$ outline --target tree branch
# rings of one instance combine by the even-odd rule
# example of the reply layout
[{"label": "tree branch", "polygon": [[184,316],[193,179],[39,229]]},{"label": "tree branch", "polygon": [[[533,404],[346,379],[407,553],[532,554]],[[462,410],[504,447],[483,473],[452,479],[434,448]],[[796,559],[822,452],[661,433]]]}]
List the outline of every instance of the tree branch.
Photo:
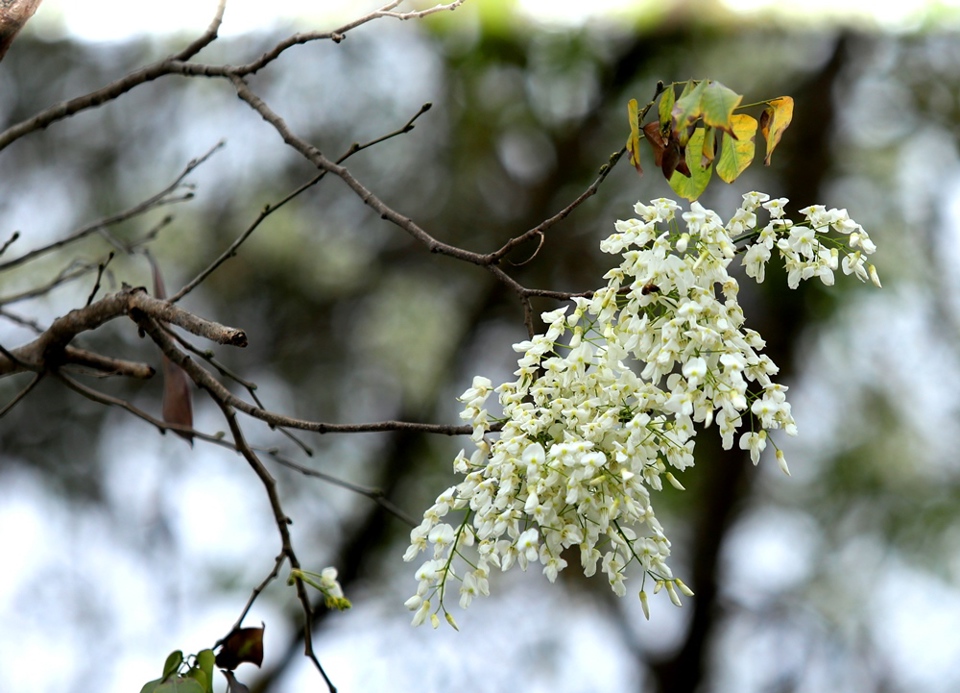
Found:
[{"label": "tree branch", "polygon": [[189,162],[173,182],[154,195],[125,210],[90,223],[64,238],[28,252],[21,256],[0,264],[0,272],[13,268],[86,237],[100,230],[117,224],[143,214],[158,207],[191,199],[194,193],[188,192],[180,197],[173,198],[169,197],[179,190],[184,179],[199,166],[204,163],[225,144],[222,140],[201,156]]},{"label": "tree branch", "polygon": [[[39,372],[55,368],[67,362],[65,351],[68,344],[80,333],[93,330],[114,319],[128,314],[137,313],[177,325],[193,333],[219,343],[237,346],[246,346],[246,337],[243,331],[203,319],[167,302],[149,296],[143,288],[127,287],[82,308],[76,309],[57,319],[35,340],[0,357],[0,376],[22,371],[27,369]],[[109,360],[101,362],[109,365],[111,371],[128,369],[123,363]],[[96,361],[88,356],[80,356],[86,360],[86,365],[94,365]]]}]

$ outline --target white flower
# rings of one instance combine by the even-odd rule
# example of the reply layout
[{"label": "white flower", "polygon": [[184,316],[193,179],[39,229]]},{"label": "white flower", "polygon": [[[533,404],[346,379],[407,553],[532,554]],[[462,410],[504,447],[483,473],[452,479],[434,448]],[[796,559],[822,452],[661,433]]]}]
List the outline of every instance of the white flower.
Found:
[{"label": "white flower", "polygon": [[767,435],[765,430],[761,430],[759,433],[755,432],[747,432],[742,435],[739,444],[741,450],[750,450],[751,459],[754,465],[758,464],[761,452],[766,448],[766,439]]},{"label": "white flower", "polygon": [[[670,571],[670,544],[652,506],[652,496],[666,483],[684,489],[671,471],[692,467],[698,428],[716,426],[725,450],[738,443],[757,464],[773,430],[797,434],[785,388],[773,380],[779,369],[762,351],[765,340],[745,326],[745,316],[737,300],[739,285],[727,270],[739,251],[748,276],[761,282],[775,251],[784,262],[789,287],[817,276],[829,286],[837,269],[880,286],[876,269],[864,259],[876,249],[864,230],[843,211],[814,205],[801,211],[806,221],[798,224],[786,217],[786,199],[750,192],[725,226],[718,214],[695,202],[682,214],[674,200],[660,199],[634,207],[639,218],[619,221],[600,249],[619,255],[619,263],[604,274],[607,283],[588,298],[576,297],[572,314],[568,305],[542,314],[546,331],[513,346],[520,355],[515,380],[495,387],[480,376],[460,398],[476,450],[469,457],[462,450],[453,462],[461,481],[441,494],[412,533],[405,561],[432,547],[432,557],[416,570],[417,593],[405,603],[415,613],[413,624],[439,624],[438,614],[454,580],[460,580],[460,607],[489,594],[488,571],[538,563],[551,583],[568,564],[561,556],[565,548],[579,546],[582,571],[591,577],[599,564],[615,594],[624,595],[626,566],[632,561],[676,604],[693,593]],[[485,406],[494,392],[503,415],[493,420]],[[447,519],[459,510],[466,514],[459,527]],[[777,448],[777,464],[788,473],[783,453]],[[491,433],[492,420],[503,422],[498,436]],[[640,589],[641,601],[647,616],[646,591]],[[761,229],[757,214],[770,217]],[[430,612],[435,594],[440,604]]]}]

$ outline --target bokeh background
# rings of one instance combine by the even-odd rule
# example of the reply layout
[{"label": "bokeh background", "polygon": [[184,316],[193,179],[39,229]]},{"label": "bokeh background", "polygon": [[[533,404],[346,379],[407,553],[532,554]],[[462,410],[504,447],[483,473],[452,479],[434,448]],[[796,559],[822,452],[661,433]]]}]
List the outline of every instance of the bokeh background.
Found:
[{"label": "bokeh background", "polygon": [[[491,596],[456,614],[462,631],[411,629],[402,603],[416,587],[411,566],[401,562],[409,527],[364,496],[273,463],[305,568],[337,566],[353,610],[320,615],[316,635],[319,658],[341,691],[647,691],[678,692],[955,691],[960,685],[960,309],[957,264],[960,259],[960,45],[956,10],[948,2],[900,9],[894,18],[838,12],[837,2],[800,15],[772,5],[696,1],[635,3],[564,19],[543,6],[498,0],[470,0],[458,10],[415,23],[381,19],[349,34],[345,42],[300,45],[251,80],[252,87],[298,132],[331,157],[402,126],[426,101],[434,104],[412,132],[355,155],[348,165],[361,181],[442,241],[485,252],[559,211],[586,187],[627,136],[626,101],[650,99],[657,81],[715,78],[754,101],[789,94],[798,102],[795,117],[770,167],[754,166],[732,186],[714,181],[701,202],[727,216],[750,189],[788,197],[793,211],[814,203],[843,207],[877,240],[882,292],[849,278],[788,292],[779,273],[741,291],[749,324],[764,334],[789,390],[801,436],[782,440],[794,476],[783,477],[770,456],[757,469],[704,433],[684,493],[664,492],[656,505],[674,545],[674,569],[698,594],[678,610],[661,594],[646,622],[628,580],[628,598],[615,599],[603,579],[587,580],[569,568],[553,587],[536,571],[495,576]],[[121,411],[96,405],[48,381],[0,420],[0,691],[127,693],[158,676],[168,651],[200,651],[225,634],[279,550],[263,487],[239,456],[200,442],[194,449]],[[344,423],[389,419],[458,424],[456,399],[477,372],[502,382],[514,368],[513,343],[525,338],[520,304],[483,270],[429,253],[372,213],[338,181],[331,178],[272,215],[241,250],[184,303],[195,312],[248,332],[247,350],[215,349],[218,359],[257,386],[267,407],[307,419]],[[110,229],[121,239],[139,239],[171,212],[176,216],[151,245],[172,291],[195,276],[271,204],[315,174],[223,81],[166,77],[18,141],[0,154],[0,237],[22,232],[6,257],[16,256],[154,194],[222,138],[227,145],[191,176],[195,198]],[[85,35],[76,16],[48,0],[0,65],[0,120],[5,128],[182,47],[203,28],[177,24],[175,4],[122,3],[140,10],[169,32],[126,35],[92,2]],[[377,490],[414,517],[454,480],[450,461],[470,441],[410,434],[301,436],[313,455],[255,422],[248,423],[250,440],[329,476]],[[596,289],[608,264],[597,245],[638,201],[672,194],[650,164],[643,179],[623,160],[593,198],[550,232],[536,260],[508,271],[526,286],[573,291]],[[79,262],[96,262],[114,246],[96,235],[24,270],[0,273],[0,343],[12,348],[33,338],[24,318],[43,324],[85,302],[95,278],[89,274],[34,300],[8,300]],[[282,580],[266,589],[247,621],[267,624],[264,669],[244,665],[237,674],[256,691],[323,690],[301,652],[298,605]],[[198,56],[210,63],[245,63],[294,31],[326,28],[374,3],[344,3],[304,19],[277,0],[253,21],[227,18],[224,37]],[[124,320],[82,337],[82,346],[156,364],[160,356]],[[91,381],[91,385],[159,413],[159,382]],[[144,258],[118,256],[108,267],[103,290],[151,282]],[[197,398],[197,427],[215,433],[225,425],[203,396]],[[3,403],[27,383],[22,376],[0,382]]]}]

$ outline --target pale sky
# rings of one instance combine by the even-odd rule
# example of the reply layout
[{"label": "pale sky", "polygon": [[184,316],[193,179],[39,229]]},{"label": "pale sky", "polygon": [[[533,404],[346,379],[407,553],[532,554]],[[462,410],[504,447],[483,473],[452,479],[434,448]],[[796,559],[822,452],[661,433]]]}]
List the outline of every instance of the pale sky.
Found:
[{"label": "pale sky", "polygon": [[[117,40],[147,33],[198,32],[207,26],[215,11],[217,0],[161,0],[131,2],[127,0],[44,0],[31,29],[53,36],[68,34],[91,41]],[[921,0],[902,2],[878,2],[874,0],[805,0],[802,4],[792,0],[721,0],[731,10],[748,14],[772,14],[789,21],[804,21],[840,18],[892,30],[902,30],[916,25],[917,18],[934,5],[944,11],[957,12],[960,8],[960,0]],[[270,17],[263,17],[263,0],[229,0],[221,35],[234,35],[268,27],[271,23],[293,19],[321,21],[325,27],[332,21],[354,18],[381,5],[377,0],[272,0],[269,5]],[[545,21],[576,24],[591,16],[627,11],[653,2],[635,0],[517,0],[517,4],[526,14]],[[479,4],[485,0],[467,0]],[[420,2],[417,6],[423,8],[427,3]]]}]

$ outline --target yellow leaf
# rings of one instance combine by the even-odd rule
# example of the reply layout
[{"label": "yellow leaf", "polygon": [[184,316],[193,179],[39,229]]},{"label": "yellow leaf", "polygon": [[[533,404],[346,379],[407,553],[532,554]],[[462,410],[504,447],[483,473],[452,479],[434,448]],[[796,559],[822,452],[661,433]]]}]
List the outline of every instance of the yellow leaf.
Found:
[{"label": "yellow leaf", "polygon": [[793,116],[794,104],[792,97],[784,96],[769,101],[760,118],[760,129],[765,140],[766,148],[765,165],[770,165],[772,153],[778,144],[785,129],[790,125]]},{"label": "yellow leaf", "polygon": [[716,164],[716,171],[719,177],[726,183],[731,183],[748,167],[755,157],[755,137],[758,125],[757,120],[750,115],[742,114],[736,114],[731,117],[731,122],[736,139],[725,133],[723,137],[722,150]]},{"label": "yellow leaf", "polygon": [[642,175],[642,167],[640,161],[639,151],[640,147],[639,110],[637,99],[631,99],[628,103],[628,114],[631,132],[626,144],[629,155],[630,162],[634,165],[638,173]]},{"label": "yellow leaf", "polygon": [[715,158],[717,141],[716,136],[716,130],[712,127],[708,126],[704,128],[705,133],[702,147],[701,166],[705,168],[711,166]]}]

